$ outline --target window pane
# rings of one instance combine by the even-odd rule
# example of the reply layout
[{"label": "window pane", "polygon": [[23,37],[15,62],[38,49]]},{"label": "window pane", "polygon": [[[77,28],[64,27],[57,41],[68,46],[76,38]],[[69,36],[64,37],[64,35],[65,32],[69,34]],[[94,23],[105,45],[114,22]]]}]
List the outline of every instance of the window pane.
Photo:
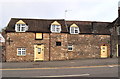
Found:
[{"label": "window pane", "polygon": [[41,48],[38,48],[38,54],[42,53],[41,52]]},{"label": "window pane", "polygon": [[74,33],[74,27],[71,27],[71,33]]},{"label": "window pane", "polygon": [[73,45],[68,45],[68,51],[72,51],[73,49]]},{"label": "window pane", "polygon": [[16,49],[19,50],[21,50],[21,48]]},{"label": "window pane", "polygon": [[70,26],[71,30],[70,32],[74,34],[79,33],[79,28],[77,27],[71,27]]},{"label": "window pane", "polygon": [[78,30],[75,30],[75,33],[78,33]]},{"label": "window pane", "polygon": [[60,28],[56,28],[56,32],[59,32],[60,30]]},{"label": "window pane", "polygon": [[20,24],[17,24],[17,26],[20,26]]},{"label": "window pane", "polygon": [[18,55],[21,55],[21,51],[18,51]]},{"label": "window pane", "polygon": [[25,31],[25,27],[21,27],[21,31]]},{"label": "window pane", "polygon": [[56,42],[56,46],[61,46],[61,42]]},{"label": "window pane", "polygon": [[56,25],[56,32],[60,32],[60,27],[61,29],[60,25]]},{"label": "window pane", "polygon": [[59,25],[52,25],[52,32],[60,32],[61,30],[61,26]]},{"label": "window pane", "polygon": [[22,50],[27,50],[24,48],[22,48]]},{"label": "window pane", "polygon": [[78,33],[79,28],[77,27],[75,27],[75,33]]},{"label": "window pane", "polygon": [[17,30],[20,31],[20,26],[17,26]]},{"label": "window pane", "polygon": [[69,46],[68,50],[72,50],[71,46],[70,48]]},{"label": "window pane", "polygon": [[52,31],[55,31],[55,25],[52,25]]},{"label": "window pane", "polygon": [[27,53],[24,51],[22,51],[22,55],[25,55]]},{"label": "window pane", "polygon": [[17,48],[17,55],[26,55],[26,48]]}]

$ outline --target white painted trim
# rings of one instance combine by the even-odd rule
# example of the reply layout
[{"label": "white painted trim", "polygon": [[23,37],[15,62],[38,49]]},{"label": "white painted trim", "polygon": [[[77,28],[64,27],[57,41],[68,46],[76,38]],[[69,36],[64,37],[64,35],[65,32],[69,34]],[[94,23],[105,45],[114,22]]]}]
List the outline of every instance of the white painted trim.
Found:
[{"label": "white painted trim", "polygon": [[72,49],[72,50],[67,50],[69,51],[73,51],[73,47],[73,45],[69,46],[71,45],[68,45],[68,49],[70,46]]},{"label": "white painted trim", "polygon": [[[78,34],[80,33],[79,28],[80,27],[70,27],[70,34]],[[77,32],[79,33],[75,33],[75,30],[79,31]],[[72,29],[74,32],[72,33]]]},{"label": "white painted trim", "polygon": [[[16,24],[15,27],[15,31],[18,32],[26,32],[28,30],[28,26],[26,25],[22,26],[22,24],[19,25],[21,26],[19,26]],[[19,27],[20,27],[20,30],[18,30],[18,26]],[[21,29],[24,27],[24,30]]]},{"label": "white painted trim", "polygon": [[[26,56],[26,48],[23,49],[25,49],[25,55],[24,55],[21,53],[23,55],[19,55],[18,53],[18,49],[19,49],[18,47],[17,49],[17,56],[22,56]],[[24,48],[19,48],[21,49],[22,52],[23,50],[22,49]]]},{"label": "white painted trim", "polygon": [[[53,33],[60,33],[61,32],[61,25],[51,25],[51,29],[50,30],[51,30],[51,32],[53,32]],[[57,28],[59,28],[59,31],[57,31]],[[54,27],[54,28],[53,28]],[[54,30],[53,30],[54,29]]]}]

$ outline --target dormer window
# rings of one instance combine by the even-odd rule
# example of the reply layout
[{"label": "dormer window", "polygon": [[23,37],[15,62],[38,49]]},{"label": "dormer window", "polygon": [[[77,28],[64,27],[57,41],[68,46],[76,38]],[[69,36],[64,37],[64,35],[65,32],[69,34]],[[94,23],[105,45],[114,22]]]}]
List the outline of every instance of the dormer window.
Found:
[{"label": "dormer window", "polygon": [[28,26],[21,20],[20,20],[16,23],[15,27],[15,31],[18,32],[26,32],[28,30]]},{"label": "dormer window", "polygon": [[80,33],[79,28],[76,24],[72,24],[70,27],[70,34],[79,34]]},{"label": "dormer window", "polygon": [[60,33],[61,31],[61,25],[56,21],[54,21],[51,25],[51,32],[56,33]]}]

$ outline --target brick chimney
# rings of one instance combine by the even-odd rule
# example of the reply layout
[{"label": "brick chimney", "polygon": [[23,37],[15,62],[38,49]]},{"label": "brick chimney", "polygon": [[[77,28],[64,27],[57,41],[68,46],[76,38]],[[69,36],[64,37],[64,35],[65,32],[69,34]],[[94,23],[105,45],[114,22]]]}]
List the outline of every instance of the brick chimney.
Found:
[{"label": "brick chimney", "polygon": [[120,0],[118,3],[118,17],[120,17]]}]

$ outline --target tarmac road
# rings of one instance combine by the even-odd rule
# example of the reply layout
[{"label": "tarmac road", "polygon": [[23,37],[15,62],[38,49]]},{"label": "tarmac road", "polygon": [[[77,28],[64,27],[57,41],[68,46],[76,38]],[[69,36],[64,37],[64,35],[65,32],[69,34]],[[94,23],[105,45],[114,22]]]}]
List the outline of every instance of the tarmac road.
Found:
[{"label": "tarmac road", "polygon": [[21,69],[3,69],[2,72],[2,76],[5,77],[15,77],[28,78],[26,77],[33,78],[38,78],[42,79],[46,78],[46,79],[58,77],[58,78],[65,77],[63,78],[72,77],[77,77],[75,78],[80,77],[118,77],[118,65],[102,65],[100,66],[89,66],[73,67],[63,67],[65,68],[61,67],[63,68],[58,67],[54,68],[31,68],[27,69],[29,68],[24,69],[20,68]]},{"label": "tarmac road", "polygon": [[[100,77],[102,77],[102,79],[114,79],[118,79],[118,72],[119,68],[118,68],[120,64],[118,62],[119,59],[117,58],[111,58],[107,59],[92,59],[74,60],[62,61],[58,61],[42,62],[8,62],[2,63],[2,69],[1,68],[0,70],[2,70],[2,76],[4,77],[1,79],[101,79]],[[13,78],[14,77],[20,77],[18,78]],[[10,77],[12,77],[12,78],[8,78]],[[6,76],[7,78],[5,78]]]}]

